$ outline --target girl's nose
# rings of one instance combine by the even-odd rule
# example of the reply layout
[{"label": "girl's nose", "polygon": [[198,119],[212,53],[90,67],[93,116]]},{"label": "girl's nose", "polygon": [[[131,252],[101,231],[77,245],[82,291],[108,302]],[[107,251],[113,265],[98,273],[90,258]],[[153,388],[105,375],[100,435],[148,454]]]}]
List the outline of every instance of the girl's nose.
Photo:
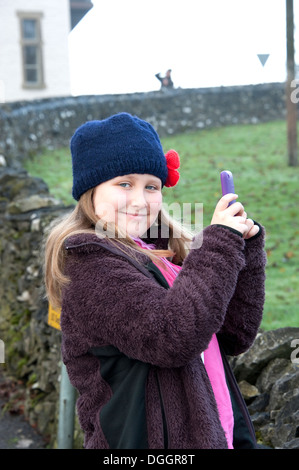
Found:
[{"label": "girl's nose", "polygon": [[133,191],[131,195],[130,202],[131,205],[136,208],[142,208],[146,207],[147,203],[144,193],[142,190],[137,190],[137,189]]}]

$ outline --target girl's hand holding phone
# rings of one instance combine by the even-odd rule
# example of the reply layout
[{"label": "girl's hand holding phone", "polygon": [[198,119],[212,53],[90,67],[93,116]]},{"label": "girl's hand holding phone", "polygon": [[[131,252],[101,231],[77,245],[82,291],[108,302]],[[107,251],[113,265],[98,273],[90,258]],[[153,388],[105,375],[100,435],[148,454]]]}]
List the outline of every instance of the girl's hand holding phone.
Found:
[{"label": "girl's hand holding phone", "polygon": [[223,197],[222,197],[216,206],[216,208],[210,225],[217,224],[225,225],[232,228],[240,232],[244,239],[248,239],[257,234],[259,230],[259,226],[255,225],[252,219],[247,219],[247,215],[242,204],[239,202],[235,202],[238,196],[234,192],[234,179],[231,171],[226,170],[221,172],[220,177]]},{"label": "girl's hand holding phone", "polygon": [[[238,195],[230,193],[225,195],[219,200],[217,204],[211,221],[211,225],[219,224],[227,226],[236,230],[240,232],[244,239],[248,239],[252,237],[258,233],[259,227],[255,225],[252,219],[247,219],[247,215],[242,204],[240,202],[234,201],[237,199]],[[229,205],[233,200],[234,202],[233,204]]]}]

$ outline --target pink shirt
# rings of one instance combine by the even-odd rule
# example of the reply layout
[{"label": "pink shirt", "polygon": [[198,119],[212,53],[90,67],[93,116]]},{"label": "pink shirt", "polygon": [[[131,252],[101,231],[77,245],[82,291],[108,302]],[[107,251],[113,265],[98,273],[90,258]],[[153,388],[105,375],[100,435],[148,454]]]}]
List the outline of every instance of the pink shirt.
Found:
[{"label": "pink shirt", "polygon": [[[216,335],[214,334],[212,337],[207,350],[205,350],[202,358],[212,386],[218,409],[221,424],[225,433],[229,449],[233,449],[233,432],[234,422],[233,413],[230,396],[226,382],[224,369]],[[175,265],[165,258],[162,259],[165,265],[165,269],[157,266],[171,287],[181,268],[180,266]],[[149,249],[153,249],[154,245],[147,244],[139,238],[134,238],[135,242],[144,248]]]}]

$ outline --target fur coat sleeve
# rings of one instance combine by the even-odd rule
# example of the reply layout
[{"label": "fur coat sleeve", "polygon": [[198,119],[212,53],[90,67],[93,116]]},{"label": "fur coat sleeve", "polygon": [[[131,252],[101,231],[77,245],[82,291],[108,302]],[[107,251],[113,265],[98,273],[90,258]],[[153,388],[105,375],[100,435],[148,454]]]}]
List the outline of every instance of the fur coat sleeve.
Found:
[{"label": "fur coat sleeve", "polygon": [[[167,290],[147,277],[125,258],[109,252],[98,243],[81,243],[68,246],[66,273],[70,279],[70,283],[63,293],[62,318],[62,330],[66,332],[65,339],[66,348],[73,357],[87,352],[90,348],[112,344],[129,357],[161,367],[177,367],[185,365],[207,348],[213,334],[219,332],[233,342],[236,337],[243,346],[252,342],[260,323],[263,305],[262,295],[254,301],[251,294],[258,288],[262,291],[261,265],[257,268],[255,261],[261,251],[261,242],[252,240],[252,246],[247,245],[241,237],[224,228],[209,225],[203,232],[203,242],[200,248],[191,250],[184,262],[183,266],[172,287]],[[250,314],[244,313],[245,305],[239,313],[241,299],[251,308]],[[240,313],[241,318],[236,321]]]},{"label": "fur coat sleeve", "polygon": [[262,319],[264,301],[265,299],[265,279],[266,253],[264,249],[264,239],[265,237],[264,228],[260,226],[260,232],[254,237],[245,241],[244,253],[245,261],[245,267],[240,271],[234,294],[228,306],[224,322],[218,335],[227,354],[232,355],[237,355],[247,350],[251,345],[255,338]]}]

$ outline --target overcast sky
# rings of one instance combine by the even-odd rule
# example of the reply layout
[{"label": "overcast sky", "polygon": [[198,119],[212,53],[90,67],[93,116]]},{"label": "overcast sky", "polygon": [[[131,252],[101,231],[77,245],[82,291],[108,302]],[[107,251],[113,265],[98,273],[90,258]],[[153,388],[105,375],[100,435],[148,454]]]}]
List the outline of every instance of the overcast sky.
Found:
[{"label": "overcast sky", "polygon": [[[285,0],[93,0],[94,7],[73,30],[69,37],[72,90],[73,94],[94,94],[139,92],[160,89],[160,84],[154,75],[159,72],[164,73],[168,68],[172,68],[172,76],[175,86],[185,88],[230,85],[284,81],[286,76],[286,25]],[[257,54],[269,54],[269,58],[263,68]],[[295,21],[299,14],[299,2],[295,0]],[[295,49],[298,35],[295,30]]]}]

